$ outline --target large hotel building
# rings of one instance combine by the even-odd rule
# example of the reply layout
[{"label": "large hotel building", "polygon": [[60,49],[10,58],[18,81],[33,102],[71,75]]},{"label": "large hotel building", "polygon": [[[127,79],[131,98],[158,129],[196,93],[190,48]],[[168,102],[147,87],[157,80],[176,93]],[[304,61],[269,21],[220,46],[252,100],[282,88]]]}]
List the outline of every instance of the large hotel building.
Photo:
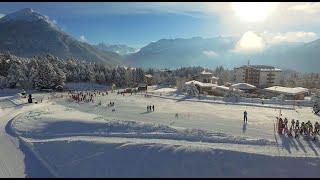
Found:
[{"label": "large hotel building", "polygon": [[262,88],[278,85],[280,84],[280,76],[282,72],[282,70],[274,67],[273,66],[263,65],[245,65],[234,69],[236,70],[235,74],[235,78],[237,83],[246,83],[254,85],[257,87]]}]

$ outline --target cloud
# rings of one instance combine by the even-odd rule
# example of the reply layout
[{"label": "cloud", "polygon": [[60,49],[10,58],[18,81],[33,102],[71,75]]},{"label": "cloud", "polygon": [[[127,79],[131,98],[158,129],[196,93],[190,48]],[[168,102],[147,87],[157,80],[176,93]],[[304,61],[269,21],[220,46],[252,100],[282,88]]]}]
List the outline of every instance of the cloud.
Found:
[{"label": "cloud", "polygon": [[86,37],[83,35],[81,35],[79,39],[80,41],[85,42],[87,41]]},{"label": "cloud", "polygon": [[264,40],[264,39],[254,32],[250,31],[244,33],[240,40],[237,43],[234,51],[237,52],[239,52],[250,53],[264,50],[265,46],[266,48],[266,44]]},{"label": "cloud", "polygon": [[4,14],[0,14],[0,18],[4,17],[6,15]]},{"label": "cloud", "polygon": [[302,12],[309,14],[315,14],[320,12],[320,3],[316,2],[314,3],[310,2],[308,3],[295,5],[288,7],[288,10]]},{"label": "cloud", "polygon": [[251,53],[260,52],[266,49],[267,48],[280,43],[289,42],[305,42],[305,43],[318,39],[317,33],[313,32],[309,32],[299,31],[295,32],[277,33],[271,33],[266,31],[262,33],[258,33],[251,31],[246,31],[242,36],[238,42],[237,42],[233,52],[242,53]]},{"label": "cloud", "polygon": [[203,51],[204,54],[209,57],[214,58],[212,57],[217,57],[218,55],[218,54],[211,50],[207,51]]},{"label": "cloud", "polygon": [[285,42],[304,42],[306,43],[317,39],[318,37],[316,33],[314,32],[309,32],[299,31],[297,32],[278,33],[271,33],[265,32],[262,34],[261,35],[267,43],[271,45],[280,43]]}]

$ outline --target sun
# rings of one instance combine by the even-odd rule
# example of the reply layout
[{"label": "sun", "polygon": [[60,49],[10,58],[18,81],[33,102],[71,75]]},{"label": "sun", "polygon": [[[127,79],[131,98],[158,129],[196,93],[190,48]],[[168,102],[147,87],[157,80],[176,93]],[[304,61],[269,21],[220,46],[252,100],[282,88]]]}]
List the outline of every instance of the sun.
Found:
[{"label": "sun", "polygon": [[242,21],[251,22],[255,22],[264,21],[274,10],[277,7],[278,3],[274,2],[233,2],[231,5],[236,14]]}]

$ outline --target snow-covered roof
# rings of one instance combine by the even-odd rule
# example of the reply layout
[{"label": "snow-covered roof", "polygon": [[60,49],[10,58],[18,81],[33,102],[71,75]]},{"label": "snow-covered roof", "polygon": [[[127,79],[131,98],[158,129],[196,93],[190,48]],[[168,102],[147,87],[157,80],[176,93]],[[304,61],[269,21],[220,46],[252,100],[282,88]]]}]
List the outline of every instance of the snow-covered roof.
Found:
[{"label": "snow-covered roof", "polygon": [[146,74],[145,77],[151,78],[154,77],[150,74]]},{"label": "snow-covered roof", "polygon": [[[223,85],[219,86],[216,86],[216,89],[226,91],[232,90],[228,87],[226,86],[221,86]],[[239,89],[238,91],[240,92],[244,92],[243,91]]]},{"label": "snow-covered roof", "polygon": [[251,89],[256,89],[256,86],[246,83],[239,83],[235,84],[230,87],[235,88],[246,90]]},{"label": "snow-covered roof", "polygon": [[201,87],[211,87],[216,86],[214,84],[210,83],[204,83],[194,80],[190,81],[184,83],[187,85],[188,85],[192,83],[197,85]]},{"label": "snow-covered roof", "polygon": [[266,65],[248,65],[250,66],[246,65],[244,65],[235,69],[245,68],[248,67],[256,69],[260,71],[279,71],[281,72],[282,70],[278,68],[272,67],[274,66]]},{"label": "snow-covered roof", "polygon": [[266,88],[264,90],[272,92],[282,93],[288,95],[294,95],[303,93],[307,93],[310,91],[306,88],[298,87],[293,88],[278,86],[274,86]]},{"label": "snow-covered roof", "polygon": [[230,90],[230,88],[226,86],[216,86],[216,89],[226,90]]},{"label": "snow-covered roof", "polygon": [[213,75],[211,79],[216,80],[220,79],[219,78],[214,76]]},{"label": "snow-covered roof", "polygon": [[199,74],[206,75],[213,75],[211,74],[213,73],[204,71]]},{"label": "snow-covered roof", "polygon": [[275,69],[260,69],[260,71],[277,71],[282,72],[282,70],[278,68],[273,68]]}]

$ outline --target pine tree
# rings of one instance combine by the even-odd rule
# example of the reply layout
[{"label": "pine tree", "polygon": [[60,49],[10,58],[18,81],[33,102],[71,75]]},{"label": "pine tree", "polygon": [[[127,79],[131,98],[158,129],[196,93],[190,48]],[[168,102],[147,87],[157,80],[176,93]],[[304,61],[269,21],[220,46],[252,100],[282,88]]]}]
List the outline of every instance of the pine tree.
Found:
[{"label": "pine tree", "polygon": [[39,68],[38,75],[35,79],[35,87],[39,89],[44,88],[54,88],[55,86],[56,85],[54,80],[56,79],[57,74],[53,69],[53,67],[51,63],[45,60],[41,60],[43,61],[39,61]]}]

